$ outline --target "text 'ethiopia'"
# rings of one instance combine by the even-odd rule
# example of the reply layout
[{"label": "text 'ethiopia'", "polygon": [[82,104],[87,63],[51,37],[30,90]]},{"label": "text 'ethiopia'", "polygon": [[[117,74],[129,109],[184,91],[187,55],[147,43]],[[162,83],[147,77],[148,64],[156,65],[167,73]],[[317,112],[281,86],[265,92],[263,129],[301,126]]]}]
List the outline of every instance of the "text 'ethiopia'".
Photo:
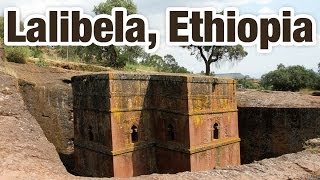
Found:
[{"label": "text 'ethiopia'", "polygon": [[278,15],[262,15],[256,16],[247,14],[240,17],[238,8],[227,8],[222,12],[218,14],[214,8],[177,8],[167,8],[167,45],[182,46],[193,45],[206,46],[219,45],[223,46],[228,45],[232,46],[240,44],[246,46],[250,46],[257,45],[258,51],[263,53],[272,51],[272,46],[282,45],[285,46],[311,46],[316,44],[316,23],[313,17],[303,14],[295,16],[293,8],[281,8]]}]

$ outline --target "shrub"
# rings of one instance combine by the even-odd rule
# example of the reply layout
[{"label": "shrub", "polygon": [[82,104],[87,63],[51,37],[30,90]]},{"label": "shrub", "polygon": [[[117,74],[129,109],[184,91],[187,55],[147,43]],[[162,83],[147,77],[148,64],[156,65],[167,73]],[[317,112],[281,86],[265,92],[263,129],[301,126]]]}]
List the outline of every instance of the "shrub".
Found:
[{"label": "shrub", "polygon": [[317,89],[318,84],[320,79],[319,74],[318,74],[312,70],[307,69],[302,66],[292,66],[286,67],[282,65],[279,65],[277,70],[273,71],[270,72],[262,76],[261,83],[261,84],[264,88],[269,89],[280,91],[298,91],[305,88],[313,89]]},{"label": "shrub", "polygon": [[40,57],[38,61],[35,62],[36,65],[40,67],[47,67],[48,65],[48,64],[44,59],[43,57]]},{"label": "shrub", "polygon": [[42,58],[43,57],[43,53],[40,47],[30,47],[31,56],[35,58]]},{"label": "shrub", "polygon": [[9,47],[5,47],[5,50],[7,61],[12,62],[24,64],[26,63],[27,59],[30,55],[30,49],[27,47],[15,47],[11,46]]},{"label": "shrub", "polygon": [[249,89],[256,89],[260,88],[258,83],[256,83],[252,80],[248,79],[251,77],[244,77],[246,78],[239,79],[237,80],[237,84],[238,88]]}]

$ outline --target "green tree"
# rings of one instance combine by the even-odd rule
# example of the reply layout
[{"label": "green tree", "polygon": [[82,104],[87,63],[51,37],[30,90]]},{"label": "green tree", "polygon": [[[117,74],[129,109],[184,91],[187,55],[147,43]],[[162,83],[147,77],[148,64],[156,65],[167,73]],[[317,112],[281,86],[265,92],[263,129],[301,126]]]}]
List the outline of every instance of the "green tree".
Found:
[{"label": "green tree", "polygon": [[168,54],[169,55],[164,56],[164,60],[166,72],[179,73],[189,73],[187,69],[178,65],[178,61],[177,63],[176,60],[172,55]]},{"label": "green tree", "polygon": [[35,58],[42,58],[43,57],[43,53],[42,48],[44,47],[34,46],[29,46],[31,56]]},{"label": "green tree", "polygon": [[284,64],[283,65],[282,63],[278,65],[277,68],[278,70],[285,69],[286,68]]},{"label": "green tree", "polygon": [[232,61],[230,62],[242,60],[248,54],[241,45],[233,46],[196,46],[192,45],[186,47],[191,53],[191,55],[195,55],[198,60],[204,61],[206,69],[205,70],[205,75],[210,75],[211,69],[211,64],[223,61]]},{"label": "green tree", "polygon": [[172,55],[168,54],[169,55],[164,56],[164,60],[166,67],[164,68],[168,68],[166,69],[174,71],[178,68],[178,64],[175,59]]},{"label": "green tree", "polygon": [[272,71],[262,76],[261,82],[261,86],[267,89],[270,89],[280,91],[298,91],[302,89],[307,88],[313,89],[317,88],[319,80],[319,74],[302,66],[290,66],[286,67],[282,66],[278,66],[278,70]]},{"label": "green tree", "polygon": [[[79,57],[87,62],[94,60],[103,64],[101,65],[113,67],[120,68],[124,67],[127,62],[133,64],[137,63],[137,59],[142,55],[143,51],[141,47],[136,46],[132,47],[126,46],[115,46],[113,45],[105,47],[100,47],[96,45],[92,45],[88,47],[78,47],[78,53]],[[128,14],[133,14],[137,13],[137,8],[132,0],[107,0],[94,7],[94,12],[96,15],[103,14],[107,14],[111,15],[113,7],[123,7],[127,9]]]},{"label": "green tree", "polygon": [[252,78],[249,77],[251,76],[244,76],[246,77],[237,80],[237,85],[242,88],[247,89],[255,89],[259,88],[259,86],[253,82]]},{"label": "green tree", "polygon": [[81,60],[87,63],[97,62],[101,62],[102,61],[102,57],[103,49],[100,47],[94,44],[90,44],[92,45],[84,47],[80,46],[76,47],[75,51],[77,55],[78,55]]},{"label": "green tree", "polygon": [[94,7],[94,13],[98,15],[99,14],[107,14],[111,15],[112,9],[115,7],[122,7],[126,8],[129,15],[137,13],[137,8],[133,1],[131,0],[106,0],[106,1],[101,3],[97,6]]},{"label": "green tree", "polygon": [[2,41],[4,37],[4,19],[1,15],[0,18],[0,37]]},{"label": "green tree", "polygon": [[75,61],[79,59],[78,52],[78,47],[74,46],[59,46],[54,48],[56,48],[56,53],[57,51],[58,56],[64,59],[67,59],[67,61]]},{"label": "green tree", "polygon": [[118,56],[119,60],[120,60],[126,63],[135,64],[137,63],[137,59],[142,57],[144,52],[143,48],[142,48],[138,46],[125,46],[121,47],[115,47],[115,48],[117,51]]},{"label": "green tree", "polygon": [[178,73],[189,73],[186,68],[179,66],[175,59],[172,55],[169,54],[164,57],[164,58],[158,55],[154,55],[146,54],[145,56],[144,54],[144,59],[139,63],[146,66],[155,67],[159,72]]},{"label": "green tree", "polygon": [[154,54],[156,55],[151,55],[149,54],[147,58],[145,60],[141,61],[141,63],[140,64],[152,67],[154,67],[158,70],[156,71],[162,71],[163,67],[165,63],[162,57],[158,55]]},{"label": "green tree", "polygon": [[318,73],[320,73],[320,62],[318,65]]}]

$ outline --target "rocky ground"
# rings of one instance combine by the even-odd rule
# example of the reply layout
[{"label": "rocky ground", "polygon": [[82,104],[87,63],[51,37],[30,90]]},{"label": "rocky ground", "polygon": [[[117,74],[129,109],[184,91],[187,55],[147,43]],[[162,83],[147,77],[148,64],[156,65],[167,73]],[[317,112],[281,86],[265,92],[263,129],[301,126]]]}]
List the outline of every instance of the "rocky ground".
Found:
[{"label": "rocky ground", "polygon": [[[284,179],[282,180],[305,179],[313,179],[315,180],[320,179],[320,153],[319,149],[316,151],[312,151],[308,150],[294,154],[290,154],[279,157],[255,162],[251,164],[246,165],[242,165],[238,167],[227,168],[223,169],[218,169],[210,171],[202,172],[188,172],[180,173],[176,175],[160,175],[142,176],[143,178],[148,179],[210,179],[214,179],[221,180],[219,179],[238,180],[257,180],[255,179],[275,180]],[[320,139],[317,140],[320,142]]]},{"label": "rocky ground", "polygon": [[[21,76],[25,75],[26,81],[29,76],[21,69],[15,72],[8,69],[4,70],[3,66],[0,62],[0,69],[7,73],[0,72],[0,179],[83,179],[69,174],[61,162],[55,148],[46,138],[41,128],[35,119],[31,116],[26,107],[22,97],[19,92],[18,81],[14,76]],[[231,179],[320,179],[320,140],[315,140],[309,143],[308,150],[294,154],[289,154],[276,158],[264,160],[247,165],[225,169],[219,169],[203,172],[190,172],[180,173],[176,175],[151,175],[138,177],[134,179]],[[241,102],[241,98],[248,99],[245,101],[250,101],[250,98],[256,100],[254,96],[249,94],[239,95]],[[283,101],[276,98],[265,98],[270,100],[269,105],[275,105],[277,101]],[[48,69],[43,69],[44,78],[49,78],[46,80],[50,82],[50,78],[45,76]],[[288,101],[294,101],[294,95],[289,95]],[[56,78],[64,78],[62,73],[57,73]],[[39,69],[35,68],[33,73],[39,73]],[[314,103],[310,103],[313,105],[320,102],[316,99]],[[257,96],[262,96],[258,92]],[[302,105],[298,101],[296,104]],[[10,65],[20,67],[19,65]]]}]

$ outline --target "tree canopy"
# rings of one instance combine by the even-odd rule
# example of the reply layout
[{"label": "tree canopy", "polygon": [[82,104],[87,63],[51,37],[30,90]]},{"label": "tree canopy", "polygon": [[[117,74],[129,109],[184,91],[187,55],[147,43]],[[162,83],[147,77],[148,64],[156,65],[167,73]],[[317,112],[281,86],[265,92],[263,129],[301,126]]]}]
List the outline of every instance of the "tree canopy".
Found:
[{"label": "tree canopy", "polygon": [[257,89],[259,88],[259,84],[254,82],[254,81],[250,76],[246,76],[243,78],[237,79],[237,87],[245,89]]},{"label": "tree canopy", "polygon": [[[131,47],[127,46],[115,46],[113,45],[104,47],[100,47],[96,45],[92,45],[87,47],[77,47],[77,53],[80,58],[87,62],[93,61],[100,62],[102,65],[110,67],[120,68],[124,67],[128,63],[137,63],[137,60],[144,52],[142,48],[138,46]],[[126,8],[129,14],[133,14],[137,13],[137,8],[132,0],[107,0],[94,7],[95,14],[111,14],[113,7],[122,7]]]},{"label": "tree canopy", "polygon": [[206,69],[205,73],[206,75],[210,75],[211,71],[211,65],[212,63],[216,63],[222,61],[230,61],[232,62],[242,60],[248,54],[241,45],[233,46],[195,46],[191,45],[186,47],[191,53],[191,55],[195,55],[198,60],[204,61]]},{"label": "tree canopy", "polygon": [[158,55],[153,55],[147,54],[145,58],[140,63],[140,64],[149,66],[154,67],[160,72],[179,73],[189,73],[187,69],[178,65],[175,58],[171,55],[169,54],[165,56],[164,57],[164,58]]},{"label": "tree canopy", "polygon": [[133,14],[137,13],[137,8],[133,1],[131,0],[106,0],[106,1],[101,3],[97,6],[94,7],[94,13],[98,15],[99,14],[111,14],[113,8],[116,7],[123,7],[127,9],[128,14]]},{"label": "tree canopy", "polygon": [[285,67],[284,65],[280,64],[277,69],[278,70],[272,71],[262,76],[261,83],[261,84],[264,88],[273,90],[282,91],[298,91],[305,88],[314,89],[318,89],[319,87],[320,79],[320,75],[312,70],[306,68],[298,65]]}]

